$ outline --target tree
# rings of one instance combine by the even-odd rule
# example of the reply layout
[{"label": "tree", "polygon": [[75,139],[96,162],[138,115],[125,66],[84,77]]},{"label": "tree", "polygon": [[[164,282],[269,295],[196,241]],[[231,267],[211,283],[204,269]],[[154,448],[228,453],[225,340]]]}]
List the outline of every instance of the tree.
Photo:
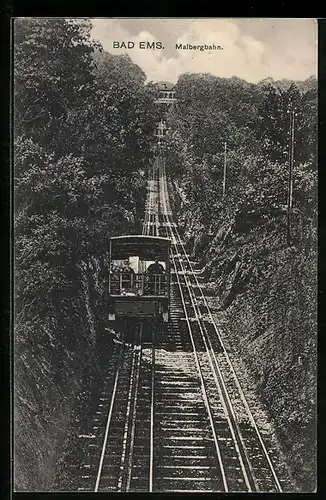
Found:
[{"label": "tree", "polygon": [[295,159],[296,163],[310,162],[315,164],[316,158],[316,119],[317,115],[316,110],[316,93],[313,89],[305,93],[300,93],[298,87],[293,83],[286,89],[276,88],[272,85],[263,86],[264,98],[258,110],[261,121],[260,126],[257,130],[257,136],[262,141],[264,149],[267,152],[271,159],[283,162],[287,161],[290,145],[290,124],[291,112],[295,111]]},{"label": "tree", "polygon": [[93,65],[92,55],[95,44],[90,41],[90,32],[91,26],[89,22],[60,19],[24,19],[15,19],[14,28],[14,87],[15,131],[17,135],[24,133],[43,143],[51,143],[60,128],[67,121],[72,110],[80,107],[89,94],[93,79],[92,69]]}]

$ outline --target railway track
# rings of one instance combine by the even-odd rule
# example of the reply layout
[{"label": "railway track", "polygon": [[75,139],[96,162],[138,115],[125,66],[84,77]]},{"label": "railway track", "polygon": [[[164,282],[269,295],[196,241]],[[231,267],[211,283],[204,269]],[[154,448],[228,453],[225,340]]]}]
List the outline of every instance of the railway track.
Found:
[{"label": "railway track", "polygon": [[[130,344],[126,343],[127,330],[122,332],[121,340],[113,356],[114,366],[111,371],[107,385],[107,391],[102,399],[107,404],[101,404],[95,420],[102,423],[95,426],[95,433],[84,437],[93,439],[88,448],[89,462],[86,475],[82,472],[83,486],[78,488],[81,491],[109,492],[130,491],[144,492],[153,490],[154,467],[154,443],[153,439],[154,423],[154,396],[155,344],[156,326],[145,321],[134,325],[131,329],[133,337]],[[148,193],[142,234],[156,235],[158,231],[157,207],[158,203],[158,168],[155,164],[149,171],[148,178]],[[127,335],[130,337],[130,327]]]},{"label": "railway track", "polygon": [[103,392],[92,431],[80,436],[88,441],[85,453],[88,463],[79,466],[79,479],[82,484],[77,490],[82,491],[109,492],[130,491],[151,491],[153,482],[153,445],[151,437],[153,432],[154,382],[153,376],[155,363],[155,353],[154,349],[155,335],[155,328],[151,325],[147,325],[147,332],[150,328],[153,336],[149,341],[144,336],[144,324],[138,324],[134,332],[134,337],[130,343],[126,343],[123,336],[113,356],[111,369],[107,378],[107,386]]},{"label": "railway track", "polygon": [[161,166],[159,176],[161,203],[161,235],[170,237],[172,242],[171,257],[178,286],[178,291],[183,307],[184,314],[197,363],[197,369],[202,379],[202,389],[207,401],[207,410],[210,416],[210,424],[216,435],[215,442],[219,455],[220,468],[224,477],[223,485],[225,491],[249,491],[282,492],[283,489],[261,434],[256,424],[236,374],[217,328],[197,277],[186,251],[176,225],[173,221],[168,194],[164,160],[161,156]]},{"label": "railway track", "polygon": [[188,256],[176,225],[173,220],[169,200],[164,160],[162,155],[148,172],[148,192],[143,229],[143,235],[166,236],[171,239],[171,257],[172,271],[170,324],[164,326],[144,321],[135,326],[131,343],[127,345],[122,335],[121,343],[116,348],[103,402],[97,416],[98,423],[89,447],[87,474],[81,475],[83,482],[82,491],[108,492],[121,491],[197,492],[201,491],[230,492],[283,492],[283,484],[252,414],[206,300],[193,265]]},{"label": "railway track", "polygon": [[158,215],[160,199],[158,189],[159,188],[158,181],[159,166],[157,162],[155,162],[154,165],[149,167],[148,178],[148,185],[147,198],[145,204],[145,218],[144,218],[142,234],[145,235],[157,236],[159,232],[159,220]]}]

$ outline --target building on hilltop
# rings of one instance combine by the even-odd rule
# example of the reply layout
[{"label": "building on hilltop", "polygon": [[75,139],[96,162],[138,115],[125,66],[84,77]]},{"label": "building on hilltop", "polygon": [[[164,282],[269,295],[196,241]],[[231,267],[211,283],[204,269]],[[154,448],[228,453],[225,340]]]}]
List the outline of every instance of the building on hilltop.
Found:
[{"label": "building on hilltop", "polygon": [[158,82],[154,84],[156,87],[160,92],[160,96],[157,100],[156,102],[159,103],[167,104],[171,104],[176,101],[175,93],[174,89],[175,85],[169,82]]}]

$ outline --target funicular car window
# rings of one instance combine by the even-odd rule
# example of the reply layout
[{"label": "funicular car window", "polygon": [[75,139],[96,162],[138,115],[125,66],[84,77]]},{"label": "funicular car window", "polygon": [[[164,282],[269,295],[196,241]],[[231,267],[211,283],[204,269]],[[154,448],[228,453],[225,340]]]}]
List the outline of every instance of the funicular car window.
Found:
[{"label": "funicular car window", "polygon": [[139,238],[127,238],[115,239],[111,239],[111,263],[110,272],[112,276],[110,278],[110,293],[116,295],[146,295],[165,296],[168,292],[168,278],[167,273],[169,253],[169,241],[164,239],[160,240]]}]

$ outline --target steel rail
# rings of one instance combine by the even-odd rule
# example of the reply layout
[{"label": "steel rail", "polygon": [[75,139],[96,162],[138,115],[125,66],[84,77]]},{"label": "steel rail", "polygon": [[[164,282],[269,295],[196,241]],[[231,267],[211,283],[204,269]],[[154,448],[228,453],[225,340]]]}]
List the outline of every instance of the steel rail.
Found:
[{"label": "steel rail", "polygon": [[[257,490],[258,486],[254,476],[250,462],[236,418],[232,404],[219,367],[216,358],[215,353],[206,328],[202,321],[202,317],[194,294],[190,283],[187,277],[186,270],[181,257],[178,261],[184,276],[184,279],[201,335],[206,351],[211,369],[220,397],[221,402],[226,416],[240,464],[244,479],[249,492],[253,491],[252,485]],[[165,178],[163,172],[162,177],[162,185],[165,194],[167,192]],[[180,254],[177,247],[177,242],[174,245],[177,256]],[[170,227],[171,236],[174,236],[172,227]],[[248,475],[247,468],[250,470],[250,476]],[[216,362],[214,367],[213,359]],[[242,456],[244,453],[244,459]],[[252,479],[253,485],[251,484]]]},{"label": "steel rail", "polygon": [[209,402],[207,392],[203,375],[195,345],[194,340],[185,302],[179,277],[177,272],[175,259],[172,253],[173,265],[175,269],[181,299],[189,332],[189,334],[192,346],[199,378],[201,384],[203,397],[207,411],[210,423],[218,459],[219,465],[220,470],[222,475],[223,483],[225,491],[228,492],[228,486],[221,454],[219,446],[212,413]]},{"label": "steel rail", "polygon": [[[218,459],[220,471],[221,471],[224,488],[227,493],[229,491],[225,472],[221,454],[219,446],[212,413],[209,402],[204,379],[198,356],[195,344],[187,310],[180,280],[177,270],[175,258],[172,251],[171,255],[176,276],[180,293],[182,303],[189,332],[189,334],[192,346],[199,378],[201,384],[203,397],[207,411],[210,423]],[[165,199],[162,195],[162,205],[166,208]],[[172,235],[172,227],[171,230],[171,237]],[[166,216],[165,214],[162,215]]]},{"label": "steel rail", "polygon": [[135,437],[136,420],[137,406],[139,386],[139,380],[140,370],[142,358],[142,350],[141,346],[142,346],[141,340],[142,340],[143,325],[141,322],[140,328],[138,362],[136,374],[135,391],[135,396],[133,404],[131,423],[131,432],[129,453],[128,462],[128,471],[127,480],[126,491],[130,490],[131,477],[132,471],[132,463],[134,447]]},{"label": "steel rail", "polygon": [[[211,321],[223,351],[223,353],[230,368],[241,398],[247,412],[247,414],[259,440],[263,453],[268,464],[273,477],[274,483],[278,492],[282,492],[282,488],[279,481],[274,467],[271,461],[263,439],[253,416],[238,379],[220,334],[218,331],[216,324],[213,318],[205,296],[203,293],[202,288],[198,281],[196,274],[194,272],[192,265],[186,252],[178,230],[177,228],[174,228],[174,239],[179,241],[178,245],[180,246],[188,264],[192,275],[194,278],[209,315]],[[163,176],[166,183],[165,163],[163,158],[162,164]],[[216,359],[214,350],[213,350],[216,367],[218,363]],[[225,387],[226,393],[228,393],[227,389]],[[211,346],[210,339],[209,341]]]},{"label": "steel rail", "polygon": [[[255,431],[260,443],[263,453],[268,464],[273,477],[274,483],[278,492],[282,492],[283,491],[278,478],[274,467],[272,463],[260,432],[251,411],[238,378],[232,364],[222,339],[221,335],[218,330],[205,296],[201,286],[194,271],[177,228],[175,228],[175,234],[179,240],[179,244],[186,259],[193,277],[199,290],[209,315],[210,321],[213,326],[227,362],[231,371],[238,390],[242,401],[250,421]],[[163,168],[165,172],[165,165],[163,160]],[[217,361],[215,357],[215,362],[217,365]]]},{"label": "steel rail", "polygon": [[100,459],[97,476],[94,492],[98,492],[101,477],[104,460],[106,448],[112,416],[116,395],[117,388],[120,371],[123,359],[123,355],[125,350],[125,345],[122,345],[120,351],[115,379],[112,393],[105,432]]},{"label": "steel rail", "polygon": [[[127,457],[127,447],[129,447],[128,465],[132,463],[133,450],[134,428],[136,424],[136,411],[139,382],[139,377],[141,362],[141,350],[137,352],[137,345],[141,346],[142,330],[142,323],[137,330],[135,338],[134,348],[130,380],[125,426],[124,431],[122,455],[121,457],[120,474],[118,484],[118,491],[121,491],[123,483],[124,473]],[[129,466],[127,480],[129,479]],[[128,487],[128,481],[127,483],[127,489]]]},{"label": "steel rail", "polygon": [[[147,231],[149,215],[148,207],[150,202],[150,190],[148,189],[146,198],[145,207],[145,215],[143,224],[142,235],[145,235]],[[152,170],[151,166],[149,166],[148,171],[148,177],[147,182],[148,188],[150,185],[150,179],[152,174]]]},{"label": "steel rail", "polygon": [[[142,234],[148,234],[152,233],[153,237],[158,235],[158,207],[157,184],[157,166],[154,164],[151,168],[150,182],[148,182],[148,204],[147,208],[148,218],[147,226]],[[149,484],[149,491],[152,492],[154,483],[154,421],[155,413],[154,415],[155,395],[155,335],[153,327],[152,336],[152,353],[151,376],[151,397],[150,420],[150,439],[149,462],[149,474],[148,478]],[[156,190],[156,196],[154,195]]]},{"label": "steel rail", "polygon": [[126,414],[124,431],[123,438],[122,451],[120,468],[120,472],[118,482],[118,491],[122,490],[123,475],[125,464],[127,449],[129,433],[129,423],[131,408],[133,391],[135,375],[136,356],[133,354],[131,371],[129,383],[129,390],[127,400],[127,407]]},{"label": "steel rail", "polygon": [[[214,366],[213,359],[216,361],[215,354],[206,332],[201,322],[200,312],[198,310],[198,306],[194,300],[194,296],[186,276],[184,274],[184,279],[195,315],[197,322],[206,351],[211,369],[224,411],[238,456],[243,476],[249,492],[253,491],[252,486],[250,483],[251,477],[257,490],[257,484],[254,477],[250,463],[242,437],[236,421],[236,417],[234,413],[233,406],[229,398],[227,390],[218,365]],[[242,458],[242,452],[244,453],[250,473],[250,478],[247,472],[243,457]],[[185,270],[180,259],[180,266],[183,273],[185,274]],[[242,451],[238,445],[240,440]],[[232,421],[230,417],[230,412],[232,416]]]}]

